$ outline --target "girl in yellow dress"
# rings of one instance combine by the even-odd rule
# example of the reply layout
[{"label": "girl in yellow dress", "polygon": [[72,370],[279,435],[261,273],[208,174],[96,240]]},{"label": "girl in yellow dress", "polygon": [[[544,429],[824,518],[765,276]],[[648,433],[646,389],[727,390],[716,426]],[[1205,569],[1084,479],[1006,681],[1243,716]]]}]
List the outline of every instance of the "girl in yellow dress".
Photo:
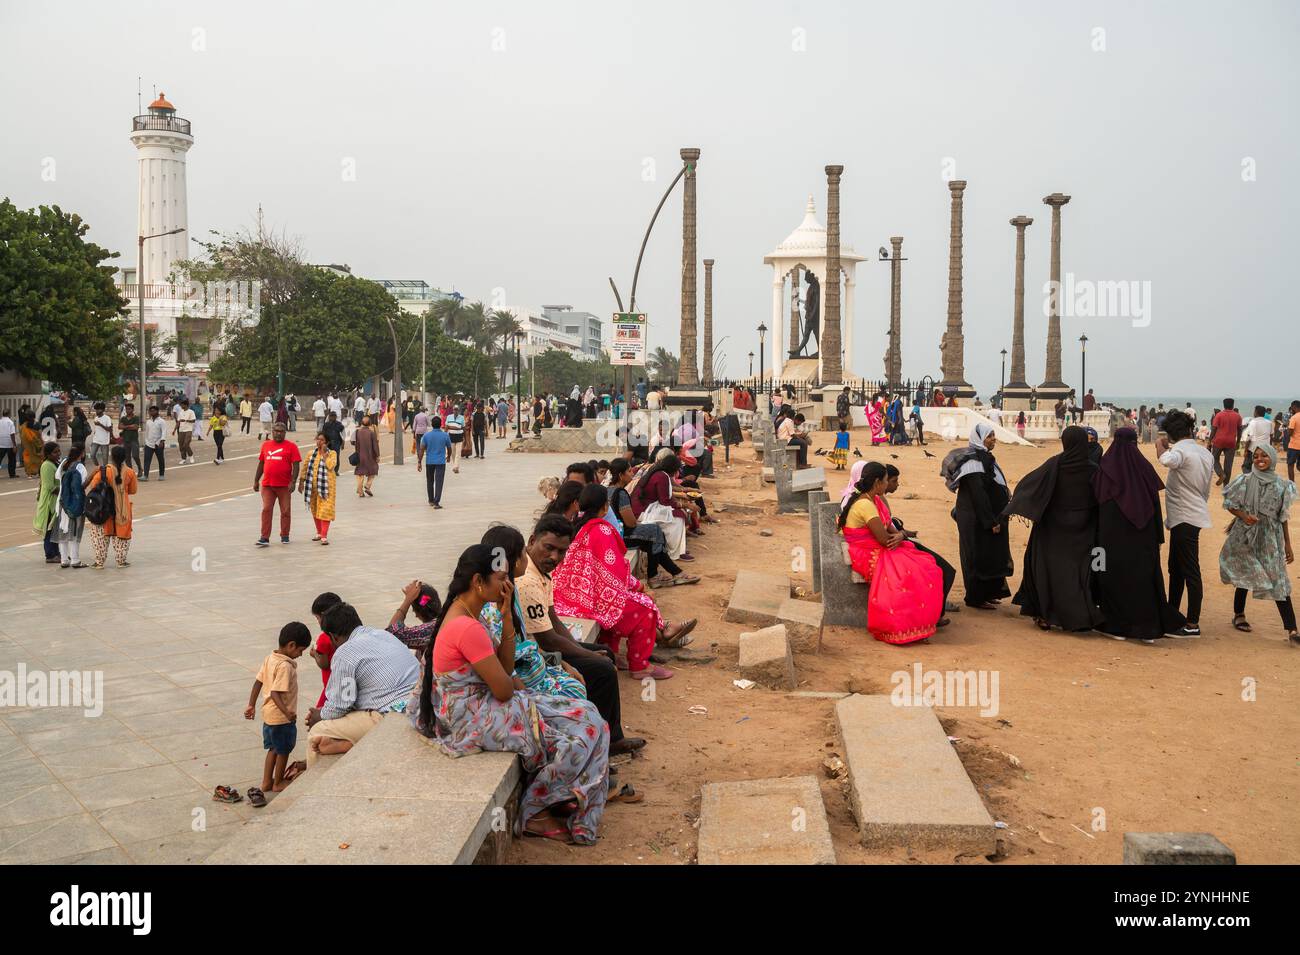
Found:
[{"label": "girl in yellow dress", "polygon": [[313,540],[328,546],[328,534],[331,522],[335,519],[337,483],[335,473],[337,453],[329,449],[326,436],[320,432],[316,436],[316,445],[307,460],[298,483],[298,491],[304,495],[304,500],[313,515],[317,533]]},{"label": "girl in yellow dress", "polygon": [[849,445],[849,433],[844,423],[844,418],[841,422],[836,438],[834,449],[829,453],[828,458],[834,465],[836,470],[843,470],[847,464]]}]

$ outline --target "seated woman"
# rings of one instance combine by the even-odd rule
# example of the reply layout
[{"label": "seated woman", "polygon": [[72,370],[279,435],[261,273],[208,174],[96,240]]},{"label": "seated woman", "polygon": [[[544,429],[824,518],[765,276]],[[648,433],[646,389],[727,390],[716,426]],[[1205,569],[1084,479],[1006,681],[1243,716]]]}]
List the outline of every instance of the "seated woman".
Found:
[{"label": "seated woman", "polygon": [[695,558],[685,550],[687,514],[675,504],[671,477],[676,474],[680,466],[679,459],[666,448],[662,455],[656,456],[655,463],[640,470],[635,479],[627,488],[633,512],[639,523],[652,523],[658,525],[664,533],[668,555],[675,561],[691,561]]},{"label": "seated woman", "polygon": [[571,521],[575,519],[578,513],[578,499],[584,485],[578,481],[566,480],[559,485],[555,496],[543,511],[544,514],[557,514]]},{"label": "seated woman", "polygon": [[479,543],[463,551],[448,588],[447,600],[424,652],[415,726],[423,735],[437,740],[443,751],[454,758],[486,750],[520,754],[528,780],[522,792],[516,832],[576,844],[593,845],[608,795],[608,726],[592,702],[527,693],[520,679],[509,676],[515,660],[514,634],[505,635],[495,652],[489,634],[478,619],[484,605],[510,599],[514,589],[508,569],[496,570],[496,557],[492,548]]},{"label": "seated woman", "polygon": [[[663,529],[656,524],[638,522],[626,489],[632,478],[631,469],[625,459],[616,459],[610,463],[611,483],[607,490],[609,507],[606,518],[619,532],[628,548],[637,548],[647,555],[648,570],[647,577],[652,588],[699,583],[699,576],[686,573],[668,556]],[[659,575],[660,568],[668,571],[668,575]]]},{"label": "seated woman", "polygon": [[697,623],[694,619],[670,626],[666,626],[652,597],[642,592],[640,583],[630,572],[625,558],[626,549],[621,538],[604,518],[608,509],[606,490],[598,485],[589,485],[583,490],[580,515],[575,523],[575,534],[564,559],[552,574],[554,604],[557,614],[595,620],[603,629],[598,641],[605,644],[616,654],[623,638],[628,640],[627,656],[630,675],[637,680],[649,677],[659,680],[670,679],[674,672],[650,663],[650,656],[661,634],[667,646],[684,647],[692,641],[689,635]]},{"label": "seated woman", "polygon": [[897,645],[928,639],[937,627],[948,623],[943,617],[943,576],[933,557],[918,550],[902,531],[893,527],[891,514],[884,498],[888,483],[885,465],[873,461],[865,464],[855,490],[842,508],[839,524],[849,549],[852,568],[869,582],[867,628],[876,640]]},{"label": "seated woman", "polygon": [[[385,628],[418,655],[426,649],[437,628],[437,618],[442,606],[438,593],[433,587],[418,580],[412,580],[403,590],[403,600]],[[413,626],[406,626],[406,614],[412,611],[419,622]]]},{"label": "seated woman", "polygon": [[[557,697],[587,699],[585,683],[580,673],[561,660],[558,666],[548,664],[536,641],[529,636],[523,624],[523,614],[516,596],[513,592],[499,603],[486,603],[479,618],[489,632],[497,646],[510,634],[515,641],[515,664],[513,674],[521,680],[528,691]],[[524,537],[516,528],[505,525],[494,525],[486,531],[481,541],[509,564],[511,581],[521,578],[529,569]]]}]

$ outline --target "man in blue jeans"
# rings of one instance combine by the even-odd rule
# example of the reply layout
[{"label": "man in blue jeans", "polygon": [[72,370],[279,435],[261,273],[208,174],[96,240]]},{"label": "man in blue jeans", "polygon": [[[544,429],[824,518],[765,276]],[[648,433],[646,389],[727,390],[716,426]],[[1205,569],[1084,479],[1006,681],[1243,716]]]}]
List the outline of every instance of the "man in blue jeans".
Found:
[{"label": "man in blue jeans", "polygon": [[442,429],[441,417],[435,416],[430,419],[430,429],[421,437],[420,442],[423,453],[417,459],[417,472],[427,465],[426,484],[429,505],[437,509],[441,509],[440,501],[442,492],[448,451],[451,447],[451,439],[447,432]]}]

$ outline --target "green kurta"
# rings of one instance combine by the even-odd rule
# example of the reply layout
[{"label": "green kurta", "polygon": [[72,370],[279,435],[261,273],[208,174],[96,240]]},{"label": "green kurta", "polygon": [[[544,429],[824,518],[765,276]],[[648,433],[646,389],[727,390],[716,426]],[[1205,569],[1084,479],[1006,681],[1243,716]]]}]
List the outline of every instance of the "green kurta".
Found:
[{"label": "green kurta", "polygon": [[36,533],[43,536],[52,526],[58,508],[59,484],[55,477],[58,465],[50,460],[44,460],[40,468],[40,482],[37,506],[33,526]]},{"label": "green kurta", "polygon": [[1279,479],[1257,488],[1253,507],[1250,499],[1251,482],[1257,479],[1249,473],[1234,478],[1225,491],[1223,506],[1227,509],[1243,510],[1260,519],[1253,527],[1238,518],[1232,522],[1221,550],[1219,560],[1222,583],[1251,590],[1256,599],[1284,600],[1291,594],[1291,585],[1285,558],[1285,543],[1282,526],[1289,518],[1289,510],[1297,494],[1295,485],[1290,481]]}]

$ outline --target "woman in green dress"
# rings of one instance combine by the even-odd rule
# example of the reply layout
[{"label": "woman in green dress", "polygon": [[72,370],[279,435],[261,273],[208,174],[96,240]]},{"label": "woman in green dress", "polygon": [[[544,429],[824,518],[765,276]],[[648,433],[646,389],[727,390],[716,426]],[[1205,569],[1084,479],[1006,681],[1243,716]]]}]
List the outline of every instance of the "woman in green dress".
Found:
[{"label": "woman in green dress", "polygon": [[1254,450],[1251,470],[1234,478],[1224,492],[1224,506],[1234,517],[1221,550],[1219,561],[1222,582],[1235,586],[1233,627],[1245,633],[1252,630],[1244,615],[1247,590],[1257,599],[1273,599],[1277,605],[1291,645],[1300,646],[1287,566],[1294,560],[1288,525],[1289,511],[1297,493],[1295,485],[1276,473],[1277,451],[1268,445],[1261,445]]},{"label": "woman in green dress", "polygon": [[36,511],[33,522],[34,532],[42,536],[46,563],[60,564],[58,543],[52,539],[58,507],[59,491],[59,482],[56,477],[61,451],[60,446],[56,441],[43,444],[42,453],[42,460],[39,470],[40,481]]}]

